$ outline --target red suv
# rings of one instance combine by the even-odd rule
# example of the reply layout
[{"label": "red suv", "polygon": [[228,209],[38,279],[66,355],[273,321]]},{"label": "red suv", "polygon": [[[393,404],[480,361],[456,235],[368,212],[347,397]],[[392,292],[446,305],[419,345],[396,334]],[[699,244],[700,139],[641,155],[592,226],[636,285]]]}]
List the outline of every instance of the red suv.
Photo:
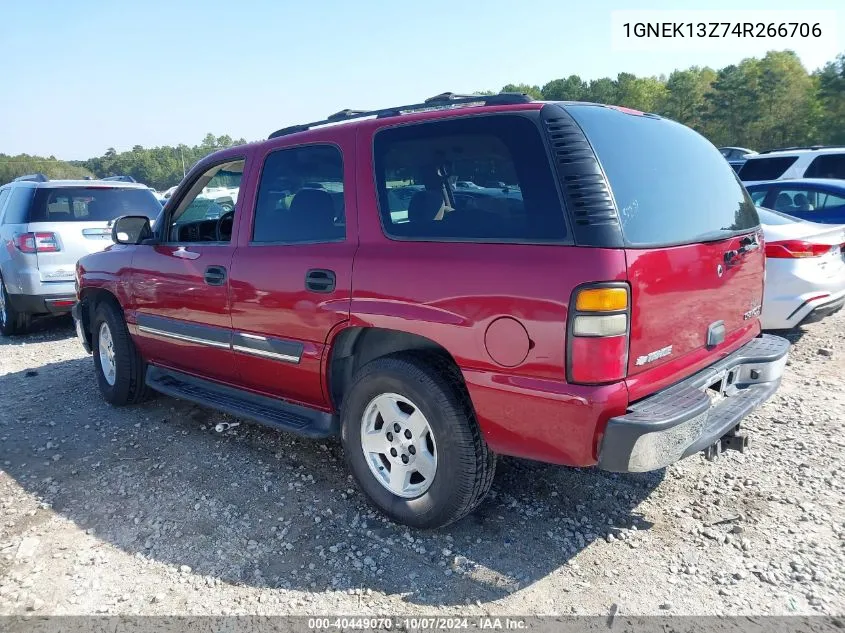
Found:
[{"label": "red suv", "polygon": [[[759,332],[765,263],[757,211],[717,148],[689,128],[650,114],[594,104],[537,102],[518,94],[461,97],[447,93],[422,103],[371,112],[343,111],[314,123],[278,130],[268,140],[215,153],[195,166],[168,202],[152,231],[147,217],[125,217],[115,222],[111,249],[84,257],[77,266],[78,298],[74,311],[79,339],[93,355],[97,379],[105,399],[118,406],[141,400],[146,387],[310,437],[341,436],[349,468],[370,500],[395,521],[418,527],[440,527],[469,513],[490,489],[497,454],[561,464],[631,472],[658,469],[691,454],[746,446],[739,421],[777,389],[786,362],[788,342]],[[221,188],[236,202],[233,210],[215,208]]]}]

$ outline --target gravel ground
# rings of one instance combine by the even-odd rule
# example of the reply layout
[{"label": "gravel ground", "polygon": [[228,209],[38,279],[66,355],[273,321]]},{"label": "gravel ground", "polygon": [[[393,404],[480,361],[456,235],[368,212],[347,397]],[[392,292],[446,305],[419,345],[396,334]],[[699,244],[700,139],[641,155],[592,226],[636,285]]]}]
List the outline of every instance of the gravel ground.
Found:
[{"label": "gravel ground", "polygon": [[114,410],[99,398],[91,359],[80,349],[68,320],[47,321],[34,335],[0,340],[0,613],[5,614],[498,614],[845,614],[845,513],[843,506],[845,387],[845,312],[790,334],[795,343],[781,390],[745,423],[752,441],[750,453],[728,453],[713,463],[694,456],[666,470],[637,476],[543,466],[501,459],[491,496],[474,515],[439,532],[414,532],[387,522],[370,509],[345,472],[338,443],[303,440],[245,423],[220,435],[213,430],[217,422],[234,420],[216,412],[161,396],[141,406]]}]

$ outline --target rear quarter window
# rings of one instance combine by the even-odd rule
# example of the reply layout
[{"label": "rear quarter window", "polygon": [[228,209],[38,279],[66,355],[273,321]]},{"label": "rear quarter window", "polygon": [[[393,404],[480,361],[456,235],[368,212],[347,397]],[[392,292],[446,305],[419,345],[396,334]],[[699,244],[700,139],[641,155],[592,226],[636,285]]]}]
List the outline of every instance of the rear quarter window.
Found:
[{"label": "rear quarter window", "polygon": [[612,108],[586,105],[566,107],[569,113],[583,129],[605,172],[618,210],[623,236],[629,246],[640,247],[663,246],[718,240],[755,229],[760,224],[755,207],[731,167],[712,144],[693,130],[676,122],[651,116],[629,114]]},{"label": "rear quarter window", "polygon": [[807,168],[804,177],[809,178],[845,179],[845,153],[841,154],[827,154],[816,157]]},{"label": "rear quarter window", "polygon": [[567,227],[548,157],[537,125],[528,118],[515,115],[498,115],[482,117],[466,117],[393,127],[377,132],[374,139],[375,171],[382,223],[385,233],[392,238],[428,241],[489,242],[517,242],[526,243],[559,242],[567,239]]},{"label": "rear quarter window", "polygon": [[774,180],[780,178],[785,172],[790,167],[796,162],[797,156],[783,156],[781,157],[755,158],[748,159],[741,168],[739,172],[739,176],[742,181],[747,182],[762,180]]},{"label": "rear quarter window", "polygon": [[23,224],[27,223],[28,214],[35,189],[28,187],[13,187],[7,202],[6,207],[3,213],[3,224]]}]

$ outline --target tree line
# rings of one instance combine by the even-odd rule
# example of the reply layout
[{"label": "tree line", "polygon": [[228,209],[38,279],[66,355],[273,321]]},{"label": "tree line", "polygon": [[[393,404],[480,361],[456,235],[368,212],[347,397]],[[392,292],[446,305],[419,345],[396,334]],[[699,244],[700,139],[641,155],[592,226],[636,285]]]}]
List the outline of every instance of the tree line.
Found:
[{"label": "tree line", "polygon": [[[750,58],[718,70],[698,66],[672,72],[668,77],[641,77],[628,73],[587,81],[575,75],[552,80],[543,85],[507,84],[501,92],[525,92],[537,99],[587,101],[623,106],[665,116],[694,128],[717,146],[740,146],[760,151],[779,147],[801,145],[845,145],[845,53],[813,73],[808,73],[792,51],[773,51],[760,58]],[[198,146],[183,145],[146,148],[139,145],[120,153],[109,147],[103,156],[81,161],[68,161],[27,155],[9,156],[0,153],[0,185],[20,175],[40,172],[52,178],[73,178],[127,175],[160,190],[176,185],[196,161],[217,150],[246,142],[242,139],[208,134]],[[491,90],[476,94],[495,94]]]},{"label": "tree line", "polygon": [[587,101],[623,106],[642,111],[655,113],[688,125],[706,137],[716,146],[740,146],[760,151],[784,146],[821,145],[845,145],[845,53],[810,75],[795,54],[790,51],[772,51],[761,58],[750,58],[717,71],[707,67],[693,67],[672,72],[668,77],[638,77],[629,73],[619,73],[615,79],[607,78],[585,81],[577,75],[552,80],[544,85],[508,84],[501,91],[526,92],[536,99]]}]

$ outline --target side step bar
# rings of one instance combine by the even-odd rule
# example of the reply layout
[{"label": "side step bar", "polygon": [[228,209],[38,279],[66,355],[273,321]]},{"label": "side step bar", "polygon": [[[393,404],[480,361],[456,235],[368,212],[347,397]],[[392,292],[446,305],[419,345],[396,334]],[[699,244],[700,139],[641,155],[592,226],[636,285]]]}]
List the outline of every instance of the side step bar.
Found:
[{"label": "side step bar", "polygon": [[272,398],[251,393],[171,370],[150,365],[147,370],[145,380],[150,388],[176,398],[187,400],[237,416],[248,419],[273,428],[313,438],[325,438],[339,433],[339,416]]}]

